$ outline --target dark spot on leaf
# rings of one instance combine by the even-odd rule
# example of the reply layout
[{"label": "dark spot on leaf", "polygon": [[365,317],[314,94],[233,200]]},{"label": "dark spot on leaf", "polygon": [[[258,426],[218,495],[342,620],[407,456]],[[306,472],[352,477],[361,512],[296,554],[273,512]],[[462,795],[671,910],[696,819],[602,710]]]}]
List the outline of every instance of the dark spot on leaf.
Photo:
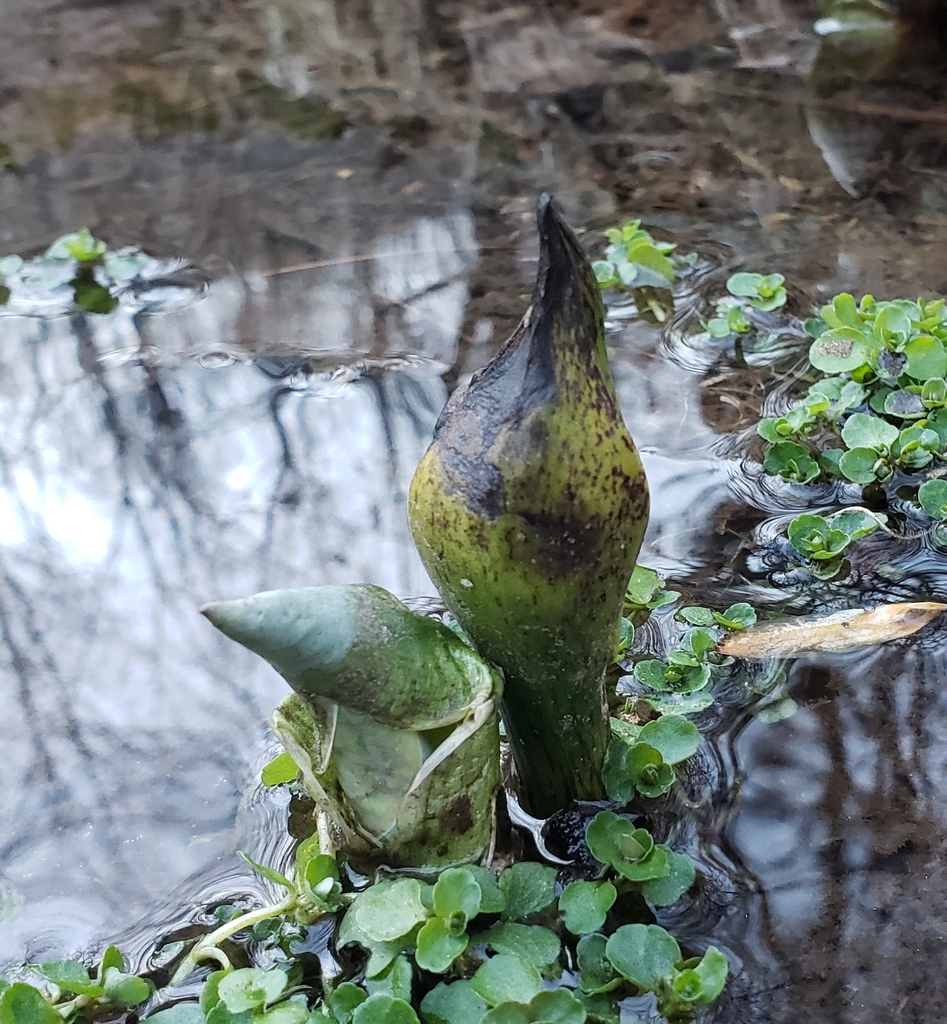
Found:
[{"label": "dark spot on leaf", "polygon": [[447,810],[442,816],[442,822],[444,826],[454,832],[462,834],[468,831],[473,825],[470,799],[468,795],[462,794],[456,798]]}]

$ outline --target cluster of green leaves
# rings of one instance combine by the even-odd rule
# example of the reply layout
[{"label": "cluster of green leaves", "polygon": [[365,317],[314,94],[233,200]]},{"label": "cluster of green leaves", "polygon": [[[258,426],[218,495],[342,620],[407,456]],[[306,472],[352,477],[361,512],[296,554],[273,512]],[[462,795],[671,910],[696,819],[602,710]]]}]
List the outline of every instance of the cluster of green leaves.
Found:
[{"label": "cluster of green leaves", "polygon": [[94,238],[87,228],[61,236],[41,255],[25,261],[18,255],[0,256],[0,307],[18,295],[31,299],[40,296],[45,299],[64,292],[69,302],[69,296],[77,309],[90,313],[108,314],[118,306],[118,293],[126,289],[152,259],[139,249],[108,250],[105,243]]},{"label": "cluster of green leaves", "polygon": [[630,984],[641,992],[655,992],[659,1011],[669,1022],[689,1018],[696,1008],[708,1006],[718,997],[726,982],[728,967],[725,955],[713,945],[700,957],[684,958],[676,939],[659,926],[635,923],[621,926],[609,938],[597,932],[582,938],[577,946],[577,959],[585,1004],[594,1008],[603,1004],[594,998],[610,995],[618,988]]},{"label": "cluster of green leaves", "polygon": [[848,508],[826,517],[816,514],[801,514],[791,521],[787,530],[788,542],[803,560],[809,572],[819,579],[832,579],[841,573],[845,565],[844,554],[851,543],[873,532],[885,520],[885,516],[856,508]]},{"label": "cluster of green leaves", "polygon": [[[620,925],[610,936],[600,930],[618,893],[637,890],[653,907],[671,906],[691,887],[696,875],[692,859],[655,842],[650,833],[611,811],[601,811],[589,824],[585,835],[592,855],[615,871],[615,881],[574,882],[565,887],[560,898],[560,909],[565,911],[565,926],[580,937],[576,952],[580,992],[590,1010],[600,1007],[603,996],[630,984],[639,992],[654,992],[659,1012],[670,1021],[689,1017],[695,1008],[712,1004],[724,987],[728,970],[726,957],[712,945],[702,958],[684,959],[676,941],[665,929],[653,924],[636,923]],[[570,923],[570,905],[582,908]]]},{"label": "cluster of green leaves", "polygon": [[656,571],[636,564],[626,590],[623,613],[633,624],[639,624],[647,618],[651,611],[672,604],[680,598],[679,592],[665,589],[663,580]]},{"label": "cluster of green leaves", "polygon": [[757,430],[768,443],[763,468],[792,482],[809,483],[823,477],[838,478],[862,485],[891,482],[897,472],[910,475],[947,460],[947,307],[942,299],[878,301],[866,295],[857,303],[853,296],[843,292],[822,308],[820,317],[806,321],[806,330],[813,339],[809,351],[809,363],[824,376],[813,383],[798,405],[783,416],[761,420]]},{"label": "cluster of green leaves", "polygon": [[652,611],[673,603],[681,597],[678,592],[665,589],[664,582],[657,572],[641,565],[636,565],[627,587],[623,605],[617,654],[619,660],[634,641],[635,627],[647,620]]},{"label": "cluster of green leaves", "polygon": [[697,750],[700,737],[697,728],[686,718],[678,714],[665,714],[641,726],[616,718],[611,719],[611,737],[603,769],[603,780],[607,794],[611,800],[624,804],[630,802],[637,794],[652,798],[662,795],[670,789],[676,780],[675,766],[691,757]]},{"label": "cluster of green leaves", "polygon": [[[611,812],[600,812],[586,828],[591,853],[612,871],[607,879],[568,882],[556,900],[556,872],[550,867],[524,861],[505,869],[498,877],[480,867],[447,868],[432,885],[411,877],[384,881],[357,895],[342,921],[338,945],[356,944],[368,952],[364,983],[345,982],[332,991],[321,1006],[324,1017],[340,1024],[373,1024],[390,1021],[417,1024],[419,1018],[410,1001],[415,969],[444,977],[420,1000],[419,1015],[424,1024],[580,1024],[589,1018],[618,1022],[618,998],[623,994],[655,992],[660,1010],[670,1019],[713,1001],[722,989],[727,973],[726,959],[716,950],[695,963],[683,961],[675,940],[663,929],[650,924],[641,934],[620,926],[616,943],[602,932],[612,907],[623,892],[639,893],[654,907],[670,906],[692,886],[696,874],[691,859],[655,842],[648,831]],[[543,979],[559,978],[562,941],[554,928],[559,916],[567,932],[579,937],[579,988],[543,989]],[[655,972],[648,965],[654,945],[677,951],[671,961]],[[676,975],[695,968],[701,962],[700,985],[688,974],[685,985]],[[629,937],[648,938],[641,950],[632,951]],[[590,958],[582,952],[610,944],[609,951]]]},{"label": "cluster of green leaves", "polygon": [[274,869],[253,861],[242,851],[238,854],[264,877],[286,889],[293,902],[286,912],[298,925],[308,925],[325,914],[334,912],[347,903],[347,898],[343,893],[336,859],[321,852],[318,833],[314,835],[297,846],[295,861],[295,873],[293,881]]},{"label": "cluster of green leaves", "polygon": [[716,676],[731,666],[733,660],[718,653],[717,646],[724,632],[735,632],[756,623],[756,611],[748,604],[741,602],[732,605],[722,612],[699,606],[683,607],[675,613],[675,618],[688,624],[677,643],[663,659],[647,658],[637,661],[634,666],[634,677],[647,691],[642,698],[658,714],[688,715],[702,711],[712,703],[709,687]]},{"label": "cluster of green leaves", "polygon": [[609,242],[603,259],[593,262],[592,266],[601,288],[627,288],[650,287],[667,288],[675,279],[675,267],[670,255],[676,247],[674,244],[656,241],[647,230],[642,228],[639,220],[625,222],[622,227],[607,229],[605,234]]},{"label": "cluster of green leaves", "polygon": [[302,972],[290,965],[289,971],[279,968],[267,970],[253,967],[240,969],[228,968],[213,972],[207,977],[201,992],[199,1003],[179,1003],[161,1010],[146,1019],[153,1024],[308,1024],[313,1018],[308,1005],[309,989],[297,983]]},{"label": "cluster of green leaves", "polygon": [[[711,947],[702,959],[684,960],[674,938],[656,925],[622,925],[611,936],[603,933],[611,908],[623,893],[639,894],[654,907],[671,906],[694,883],[695,869],[691,859],[655,842],[648,831],[611,812],[600,812],[587,826],[587,843],[608,877],[570,882],[557,894],[556,869],[533,862],[518,862],[497,875],[480,866],[444,869],[433,882],[405,876],[378,881],[358,893],[342,893],[336,861],[320,852],[312,839],[301,845],[296,858],[297,881],[244,857],[263,876],[289,891],[282,903],[241,914],[221,907],[224,924],[195,945],[171,980],[171,990],[203,959],[215,959],[222,966],[207,977],[198,1000],[159,1006],[147,1019],[155,1024],[468,1024],[583,1024],[588,1020],[618,1024],[622,995],[655,992],[661,1012],[675,1020],[716,999],[727,977],[726,959]],[[73,1024],[141,1006],[155,993],[150,981],[127,973],[120,951],[109,946],[94,976],[79,961],[58,961],[35,966],[47,989],[0,981],[0,1024]],[[323,912],[345,909],[335,947],[360,946],[368,957],[357,980],[310,979],[290,940]],[[235,968],[218,945],[243,930],[267,943],[281,961],[270,968]],[[550,988],[562,975],[563,931],[579,942],[577,983]]]},{"label": "cluster of green leaves", "polygon": [[780,274],[763,275],[756,273],[741,272],[731,276],[725,284],[730,295],[717,303],[714,317],[707,321],[706,329],[713,338],[725,338],[748,333],[753,330],[753,325],[747,317],[748,308],[763,312],[772,312],[782,307],[787,301],[784,276]]},{"label": "cluster of green leaves", "polygon": [[86,965],[76,960],[51,961],[29,966],[45,981],[42,990],[24,982],[10,983],[0,978],[0,1024],[60,1024],[89,1019],[111,1012],[116,1013],[139,1006],[150,998],[153,992],[152,985],[146,979],[126,972],[125,959],[116,947],[109,945],[92,975]]},{"label": "cluster of green leaves", "polygon": [[676,853],[664,844],[656,844],[647,829],[636,827],[627,819],[611,811],[600,811],[587,826],[586,841],[593,856],[616,872],[623,891],[639,891],[651,905],[658,907],[670,906],[689,890],[697,875],[693,862],[687,855]]}]

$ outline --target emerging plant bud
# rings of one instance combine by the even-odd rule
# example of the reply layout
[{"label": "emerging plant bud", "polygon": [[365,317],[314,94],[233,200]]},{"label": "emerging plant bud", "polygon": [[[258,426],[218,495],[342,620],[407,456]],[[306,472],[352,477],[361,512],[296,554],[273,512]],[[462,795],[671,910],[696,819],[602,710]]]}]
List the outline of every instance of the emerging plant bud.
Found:
[{"label": "emerging plant bud", "polygon": [[577,799],[602,798],[601,770],[608,739],[603,679],[616,653],[622,601],[648,521],[648,490],[643,470],[616,399],[604,342],[604,309],[594,274],[577,241],[545,196],[539,203],[540,264],[532,302],[516,332],[493,360],[451,397],[437,424],[434,439],[417,470],[409,494],[409,519],[423,562],[447,604],[482,655],[502,668],[506,679],[503,712],[520,779],[521,801],[532,814],[547,815]]},{"label": "emerging plant bud", "polygon": [[266,592],[245,599],[207,605],[201,610],[218,629],[267,660],[295,690],[274,712],[273,727],[300,769],[305,786],[316,803],[325,853],[340,848],[366,870],[376,864],[433,868],[480,859],[493,845],[495,795],[499,784],[499,701],[502,685],[499,674],[443,624],[413,613],[380,587],[352,584]]}]

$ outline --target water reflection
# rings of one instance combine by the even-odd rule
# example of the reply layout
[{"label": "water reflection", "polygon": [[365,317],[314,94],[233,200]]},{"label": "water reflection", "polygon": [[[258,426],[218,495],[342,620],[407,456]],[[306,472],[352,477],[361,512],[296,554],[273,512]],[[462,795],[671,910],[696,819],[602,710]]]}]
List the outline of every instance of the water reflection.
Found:
[{"label": "water reflection", "polygon": [[229,656],[195,613],[202,600],[279,586],[367,579],[409,596],[430,587],[409,542],[404,514],[406,488],[447,392],[436,373],[365,373],[333,394],[288,386],[244,362],[208,371],[195,363],[101,362],[96,341],[110,326],[63,320],[18,322],[7,335],[8,391],[0,456],[3,479],[0,620],[7,660],[2,682],[8,782],[0,799],[0,819],[7,823],[0,854],[7,883],[28,898],[20,926],[3,929],[7,956],[35,934],[43,906],[75,892],[89,895],[84,913],[61,918],[56,935],[66,948],[80,944],[120,913],[125,921],[205,860],[231,847],[232,820],[265,719],[284,687],[249,658]]},{"label": "water reflection", "polygon": [[[127,940],[140,963],[157,933],[190,923],[193,904],[260,890],[231,857],[236,846],[277,861],[286,851],[279,805],[247,790],[265,756],[265,717],[284,691],[271,672],[213,636],[195,612],[202,601],[274,586],[366,579],[406,596],[431,594],[404,525],[404,491],[449,389],[483,363],[519,317],[531,272],[533,202],[538,190],[553,189],[572,220],[595,230],[626,211],[705,256],[664,332],[617,315],[610,344],[620,396],[658,498],[644,557],[704,601],[740,596],[778,608],[788,597],[751,549],[813,495],[763,482],[743,458],[761,405],[786,400],[768,361],[711,349],[691,329],[734,264],[787,273],[799,306],[844,287],[889,296],[945,290],[943,64],[935,30],[901,34],[893,61],[878,48],[852,65],[840,35],[816,36],[810,6],[782,0],[717,3],[562,0],[542,4],[324,3],[47,5],[11,0],[0,36],[0,252],[39,252],[57,235],[85,223],[114,248],[138,244],[161,260],[192,259],[209,287],[173,308],[160,288],[104,318],[0,318],[0,733],[6,768],[0,802],[0,961],[61,955],[150,916]],[[702,861],[706,889],[674,915],[683,936],[724,945],[740,970],[713,1018],[721,1022],[846,1021],[937,1019],[942,991],[944,742],[943,627],[933,626],[915,641],[876,653],[797,662],[786,686],[802,710],[775,725],[754,717],[738,685],[723,694],[694,778],[678,840]],[[870,538],[852,581],[831,595],[941,596],[943,554],[905,520],[905,539]]]}]

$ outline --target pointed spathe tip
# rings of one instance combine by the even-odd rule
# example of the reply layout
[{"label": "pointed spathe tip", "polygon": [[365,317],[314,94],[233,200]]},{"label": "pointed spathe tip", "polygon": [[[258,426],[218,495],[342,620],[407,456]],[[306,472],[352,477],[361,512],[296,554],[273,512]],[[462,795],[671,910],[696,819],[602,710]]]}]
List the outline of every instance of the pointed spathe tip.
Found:
[{"label": "pointed spathe tip", "polygon": [[537,226],[542,245],[548,244],[550,235],[561,232],[564,226],[562,219],[551,195],[544,192],[538,197],[536,210]]},{"label": "pointed spathe tip", "polygon": [[199,613],[208,619],[211,623],[216,625],[220,610],[227,602],[207,602],[199,608]]},{"label": "pointed spathe tip", "polygon": [[234,629],[239,630],[247,625],[246,620],[247,616],[246,599],[230,601],[216,601],[206,603],[198,610],[210,623],[227,635],[242,641],[242,638],[234,635]]},{"label": "pointed spathe tip", "polygon": [[572,276],[578,275],[585,259],[573,233],[563,218],[553,198],[547,193],[542,193],[537,200],[537,225],[540,244],[540,264],[537,285],[541,285],[543,279],[550,272]]}]

